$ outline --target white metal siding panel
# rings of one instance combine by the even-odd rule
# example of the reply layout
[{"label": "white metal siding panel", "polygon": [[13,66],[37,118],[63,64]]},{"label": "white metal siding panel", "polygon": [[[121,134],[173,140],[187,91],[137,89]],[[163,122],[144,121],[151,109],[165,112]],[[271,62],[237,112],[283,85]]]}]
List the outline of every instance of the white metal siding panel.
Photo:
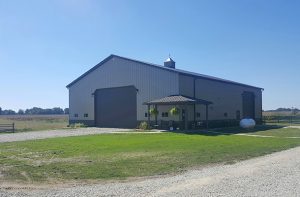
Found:
[{"label": "white metal siding panel", "polygon": [[[70,87],[69,90],[70,120],[94,120],[94,100],[92,93],[97,89],[133,85],[138,89],[137,98],[137,120],[148,120],[143,116],[147,110],[147,106],[143,105],[144,102],[179,93],[178,80],[178,74],[173,72],[156,68],[135,62],[114,57]],[[89,117],[84,119],[83,115],[84,113],[88,113]],[[78,113],[79,117],[75,119],[74,114]]]}]

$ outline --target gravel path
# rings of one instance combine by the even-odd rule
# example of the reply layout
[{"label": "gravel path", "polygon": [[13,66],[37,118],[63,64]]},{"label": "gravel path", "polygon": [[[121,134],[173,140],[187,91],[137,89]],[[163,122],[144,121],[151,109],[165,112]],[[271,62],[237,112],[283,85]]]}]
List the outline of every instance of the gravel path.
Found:
[{"label": "gravel path", "polygon": [[3,142],[7,142],[22,141],[29,140],[42,139],[49,138],[62,137],[73,136],[88,135],[99,134],[110,133],[123,132],[130,131],[130,129],[109,128],[95,128],[89,127],[89,128],[69,129],[58,130],[40,131],[24,132],[16,133],[0,134],[0,143]]},{"label": "gravel path", "polygon": [[[42,139],[60,137],[74,136],[87,135],[100,134],[111,133],[148,133],[146,134],[153,133],[161,133],[165,130],[155,130],[152,132],[130,132],[133,130],[131,129],[109,128],[98,128],[88,127],[90,128],[68,129],[54,130],[42,131],[22,132],[18,133],[14,133],[0,134],[0,143],[7,142],[22,141],[31,140]],[[268,136],[249,134],[233,134],[236,135],[241,135],[251,137],[258,137],[279,138],[300,138],[300,137],[284,137]],[[285,127],[288,128],[300,128],[299,126],[288,126],[290,127]],[[209,131],[213,133],[226,134],[226,133]]]},{"label": "gravel path", "polygon": [[11,189],[0,189],[0,196],[35,196],[39,197],[46,196],[128,196],[204,196],[294,196],[300,196],[300,147],[249,160],[244,161],[231,165],[223,165],[208,167],[202,169],[189,171],[185,173],[174,176],[150,178],[145,180],[99,184],[86,185],[62,186],[40,189],[22,189],[24,190],[9,188]]}]

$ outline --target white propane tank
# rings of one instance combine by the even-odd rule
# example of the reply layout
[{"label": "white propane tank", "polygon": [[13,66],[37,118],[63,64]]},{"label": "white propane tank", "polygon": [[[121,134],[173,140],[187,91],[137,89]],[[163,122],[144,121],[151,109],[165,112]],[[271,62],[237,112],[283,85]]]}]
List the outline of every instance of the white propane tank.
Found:
[{"label": "white propane tank", "polygon": [[243,129],[247,129],[254,128],[256,124],[255,120],[254,120],[250,118],[244,118],[246,119],[242,119],[240,122],[240,127],[245,128]]}]

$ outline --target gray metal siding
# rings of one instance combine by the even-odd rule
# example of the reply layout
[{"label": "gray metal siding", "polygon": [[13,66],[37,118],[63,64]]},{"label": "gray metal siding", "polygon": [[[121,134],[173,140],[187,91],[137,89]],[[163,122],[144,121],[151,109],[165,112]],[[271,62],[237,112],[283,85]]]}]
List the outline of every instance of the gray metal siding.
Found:
[{"label": "gray metal siding", "polygon": [[[236,119],[236,112],[239,111],[242,116],[243,112],[243,101],[242,94],[246,91],[253,92],[255,101],[254,100],[255,106],[255,118],[260,119],[261,117],[262,104],[261,101],[262,91],[259,89],[252,88],[234,85],[229,84],[225,84],[218,82],[213,83],[206,80],[196,80],[196,89],[199,89],[196,94],[206,99],[210,100],[215,103],[209,108],[209,113],[214,115],[210,117],[213,119]],[[228,115],[226,118],[224,115],[226,112]]]},{"label": "gray metal siding", "polygon": [[[194,97],[194,78],[190,76],[182,75],[180,73],[179,78],[179,90],[180,94],[185,96]],[[186,113],[190,121],[194,120],[194,106],[190,105],[191,106],[187,106],[187,111]],[[196,111],[197,109],[198,108],[203,108],[203,106],[201,105],[196,105]],[[197,113],[199,110],[195,112]],[[204,115],[203,117],[205,117]]]},{"label": "gray metal siding", "polygon": [[[243,103],[242,94],[246,91],[253,92],[255,97],[255,118],[261,118],[262,104],[261,99],[262,95],[262,91],[260,89],[242,86],[232,84],[209,80],[201,79],[197,78],[195,85],[196,93],[196,97],[202,99],[207,100],[213,102],[213,105],[209,105],[209,120],[235,119],[236,119],[236,111],[239,110],[241,115],[243,114]],[[189,96],[193,96],[193,81],[193,77],[183,75],[179,75],[179,90],[180,94]],[[200,120],[205,120],[205,106],[197,105],[196,112],[199,112],[201,117],[195,119]],[[193,116],[193,110],[191,106],[188,111],[189,111],[189,117],[192,118]],[[223,116],[227,112],[227,117]]]},{"label": "gray metal siding", "polygon": [[261,88],[252,86],[245,84],[243,84],[236,82],[228,80],[210,76],[192,72],[187,71],[183,70],[170,68],[165,66],[157,65],[158,64],[149,63],[133,59],[119,56],[115,55],[112,54],[86,72],[72,82],[68,85],[67,86],[68,89],[70,87],[92,72],[101,66],[105,63],[112,58],[117,58],[145,65],[157,68],[158,69],[166,70],[177,73],[183,75],[191,77],[196,77],[200,79],[205,79],[219,82],[233,84],[241,86],[259,89],[263,89]]},{"label": "gray metal siding", "polygon": [[179,75],[179,90],[180,94],[185,96],[194,97],[194,78],[192,77],[187,76],[183,75]]},{"label": "gray metal siding", "polygon": [[[94,93],[96,89],[116,87],[133,85],[138,89],[137,94],[137,120],[147,120],[144,114],[147,112],[147,106],[143,105],[144,102],[179,93],[178,80],[178,73],[173,72],[166,70],[160,69],[135,62],[114,57],[95,70],[84,77],[79,81],[70,86],[69,91],[70,119],[73,120],[94,120]],[[83,113],[88,113],[88,118],[83,117]],[[73,117],[76,112],[79,117]]]}]

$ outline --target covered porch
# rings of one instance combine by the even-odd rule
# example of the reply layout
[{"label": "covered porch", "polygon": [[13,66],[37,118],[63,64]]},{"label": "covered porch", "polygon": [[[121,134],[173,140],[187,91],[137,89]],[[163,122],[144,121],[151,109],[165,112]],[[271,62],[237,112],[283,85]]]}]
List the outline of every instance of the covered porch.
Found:
[{"label": "covered porch", "polygon": [[[179,108],[180,111],[179,116],[177,120],[183,122],[183,128],[188,130],[189,126],[189,122],[193,122],[194,126],[195,125],[197,124],[196,115],[196,106],[199,105],[204,105],[205,107],[205,127],[207,128],[209,127],[208,122],[209,117],[208,110],[208,106],[213,103],[212,102],[201,99],[188,97],[187,96],[179,95],[173,95],[165,97],[158,99],[153,100],[151,101],[143,103],[148,106],[148,125],[151,125],[151,119],[149,112],[151,107],[157,111],[159,107],[168,106],[173,106]],[[155,126],[161,126],[158,122],[158,114],[154,114],[154,122]],[[189,117],[189,114],[193,114],[193,117]],[[174,119],[173,119],[169,121],[174,121]]]}]

